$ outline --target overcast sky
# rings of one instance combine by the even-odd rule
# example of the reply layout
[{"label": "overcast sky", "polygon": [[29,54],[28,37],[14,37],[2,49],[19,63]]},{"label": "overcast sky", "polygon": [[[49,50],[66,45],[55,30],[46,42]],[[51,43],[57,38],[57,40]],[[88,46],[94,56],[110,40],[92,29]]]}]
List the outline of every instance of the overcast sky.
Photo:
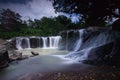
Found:
[{"label": "overcast sky", "polygon": [[1,10],[3,7],[4,9],[8,8],[20,14],[23,18],[24,19],[30,19],[28,18],[35,19],[39,19],[44,16],[49,17],[53,16],[57,16],[58,14],[55,13],[53,7],[52,8],[52,3],[46,0],[0,0],[0,6]]},{"label": "overcast sky", "polygon": [[[0,0],[0,9],[4,8],[4,9],[8,8],[11,9],[11,10],[16,12],[20,14],[21,15],[23,20],[27,20],[30,19],[34,20],[35,19],[39,19],[43,17],[43,16],[50,17],[58,16],[60,14],[58,13],[56,14],[51,2],[47,0]],[[74,16],[71,18],[73,22],[78,20],[76,17],[78,16]]]}]

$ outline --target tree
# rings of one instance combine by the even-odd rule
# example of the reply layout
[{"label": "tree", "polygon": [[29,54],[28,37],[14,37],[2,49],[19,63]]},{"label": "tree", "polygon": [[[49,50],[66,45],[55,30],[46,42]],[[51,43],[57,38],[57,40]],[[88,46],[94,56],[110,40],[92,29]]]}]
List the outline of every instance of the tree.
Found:
[{"label": "tree", "polygon": [[20,30],[20,25],[22,24],[22,20],[20,19],[21,17],[19,14],[14,12],[9,9],[2,9],[0,13],[0,22],[2,27],[1,27],[3,31],[9,32],[12,31],[16,31]]},{"label": "tree", "polygon": [[106,19],[107,21],[108,19],[110,20],[114,17],[119,18],[120,16],[120,1],[118,0],[49,0],[52,1],[54,8],[56,11],[57,12],[62,12],[70,14],[77,13],[75,14],[80,14],[80,18],[81,16],[83,21],[84,20],[86,24],[90,26],[91,25],[96,25],[100,23],[104,23]]},{"label": "tree", "polygon": [[66,17],[67,16],[62,15],[58,15],[60,16],[55,17],[55,21],[61,24],[63,26],[59,27],[61,28],[61,30],[71,29],[70,26],[72,23],[71,19]]},{"label": "tree", "polygon": [[64,15],[60,15],[56,17],[56,21],[58,21],[62,24],[65,25],[69,25],[71,22],[71,20],[65,16]]}]

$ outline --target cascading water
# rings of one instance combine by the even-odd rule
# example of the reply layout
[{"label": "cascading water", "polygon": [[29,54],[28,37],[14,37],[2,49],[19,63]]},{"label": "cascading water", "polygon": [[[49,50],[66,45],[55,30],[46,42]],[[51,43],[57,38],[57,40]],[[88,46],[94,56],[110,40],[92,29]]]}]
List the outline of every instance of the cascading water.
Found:
[{"label": "cascading water", "polygon": [[42,37],[43,43],[43,48],[47,48],[47,43],[48,45],[47,41],[47,37]]},{"label": "cascading water", "polygon": [[30,42],[29,38],[26,38],[26,42],[28,46],[27,48],[30,49]]},{"label": "cascading water", "polygon": [[65,56],[66,58],[70,58],[78,61],[82,61],[87,59],[88,57],[88,56],[92,50],[96,48],[112,42],[113,41],[114,41],[116,33],[114,31],[106,30],[91,31],[89,31],[82,29],[83,30],[79,30],[79,34],[80,36],[76,43],[75,42],[75,46],[74,50],[70,52],[70,53]]},{"label": "cascading water", "polygon": [[22,50],[21,44],[22,46],[21,42],[23,38],[18,38],[17,36],[16,41],[16,48],[20,50],[21,48]]},{"label": "cascading water", "polygon": [[[23,47],[29,49],[30,49],[30,43],[29,38],[25,37],[19,38],[21,37],[17,37],[16,40],[16,48],[20,50],[21,49],[23,49]],[[24,46],[21,46],[22,45]]]},{"label": "cascading water", "polygon": [[49,37],[50,42],[50,46],[48,47],[53,48],[58,48],[59,44],[59,42],[61,38],[60,36],[55,36],[57,37]]},{"label": "cascading water", "polygon": [[68,37],[69,31],[67,31],[66,42],[66,50],[68,50]]},{"label": "cascading water", "polygon": [[[20,50],[20,49],[30,49],[32,46],[34,46],[34,48],[43,48],[43,49],[46,49],[47,48],[48,49],[49,48],[55,49],[59,47],[59,42],[61,38],[61,36],[51,36],[51,37],[16,37],[16,47],[17,49]],[[42,42],[42,44],[40,44]],[[41,45],[42,47],[40,47]],[[37,41],[37,42],[36,41]],[[36,43],[36,44],[35,44]]]},{"label": "cascading water", "polygon": [[80,29],[82,30],[79,30],[79,38],[75,44],[75,46],[74,51],[78,51],[82,44],[83,39],[82,38],[84,33],[84,29]]},{"label": "cascading water", "polygon": [[[60,50],[62,46],[63,47],[62,50],[69,50],[67,51],[71,50],[72,51],[68,54],[64,56],[67,58],[69,58],[79,61],[86,60],[91,52],[93,53],[92,51],[95,50],[100,47],[110,43],[114,41],[117,37],[115,36],[119,36],[118,32],[110,30],[92,30],[82,29],[80,30],[72,30],[65,32],[61,33],[61,36],[57,36],[43,37],[17,37],[16,40],[16,48],[19,49],[23,49],[28,48],[26,49],[33,48],[39,48],[48,49],[50,48],[55,49],[59,48]],[[100,51],[98,50],[98,52],[102,52]],[[79,33],[79,38],[78,36]],[[97,52],[93,52],[95,53]]]}]

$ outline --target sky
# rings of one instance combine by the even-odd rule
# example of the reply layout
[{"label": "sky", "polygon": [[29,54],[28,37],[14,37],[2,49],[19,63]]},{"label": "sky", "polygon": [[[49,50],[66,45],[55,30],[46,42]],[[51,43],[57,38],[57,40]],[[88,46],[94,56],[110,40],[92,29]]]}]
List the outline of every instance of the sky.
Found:
[{"label": "sky", "polygon": [[[11,10],[16,12],[20,14],[21,15],[23,20],[27,20],[30,19],[34,20],[35,19],[39,19],[43,17],[43,16],[50,17],[54,17],[59,15],[62,13],[58,13],[56,14],[51,2],[47,0],[0,0],[0,9],[7,9],[7,8],[11,9]],[[74,22],[78,21],[77,17],[76,19],[77,15],[76,17],[75,15],[71,17],[71,20]],[[69,15],[64,14],[67,16]]]},{"label": "sky", "polygon": [[59,15],[55,13],[51,2],[46,0],[0,0],[0,9],[4,8],[4,9],[8,8],[12,10],[13,11],[17,12],[18,13],[22,16],[22,19],[30,19],[28,18],[33,19],[39,19],[44,16],[49,17],[53,16],[57,16]]}]

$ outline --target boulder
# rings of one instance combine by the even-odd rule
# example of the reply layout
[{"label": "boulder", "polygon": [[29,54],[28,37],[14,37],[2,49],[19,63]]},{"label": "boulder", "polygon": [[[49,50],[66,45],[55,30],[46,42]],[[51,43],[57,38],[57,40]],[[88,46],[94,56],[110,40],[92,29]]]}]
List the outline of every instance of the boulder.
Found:
[{"label": "boulder", "polygon": [[12,50],[12,45],[8,42],[2,39],[0,39],[0,68],[4,68],[4,67],[8,66],[9,61],[10,61],[9,57],[8,50]]},{"label": "boulder", "polygon": [[40,53],[36,52],[31,51],[32,56],[31,57],[39,55],[39,54]]},{"label": "boulder", "polygon": [[10,61],[22,60],[28,58],[28,56],[27,55],[23,55],[21,52],[13,50],[14,51],[9,51],[9,55]]},{"label": "boulder", "polygon": [[7,51],[3,53],[0,53],[0,69],[7,67],[9,64],[8,65],[9,61],[10,61],[8,56],[8,52]]},{"label": "boulder", "polygon": [[120,42],[119,44],[120,40],[120,39],[116,39],[116,40],[110,43],[100,46],[96,48],[93,48],[90,52],[88,56],[87,60],[82,61],[85,63],[99,65],[104,64],[102,65],[106,64],[111,65],[120,66]]}]

